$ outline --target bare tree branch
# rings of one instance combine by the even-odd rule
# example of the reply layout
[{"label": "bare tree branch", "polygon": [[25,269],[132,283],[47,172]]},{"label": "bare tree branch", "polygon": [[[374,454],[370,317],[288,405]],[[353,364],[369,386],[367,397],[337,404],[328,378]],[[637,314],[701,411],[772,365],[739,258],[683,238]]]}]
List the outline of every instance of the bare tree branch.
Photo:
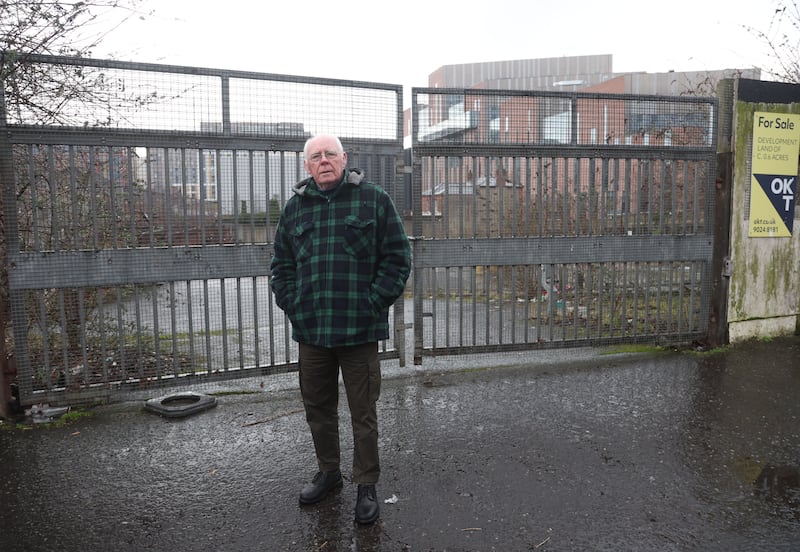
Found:
[{"label": "bare tree branch", "polygon": [[747,25],[743,27],[767,46],[774,66],[763,69],[766,73],[780,81],[791,83],[800,83],[800,7],[797,0],[776,0],[769,27],[764,30]]}]

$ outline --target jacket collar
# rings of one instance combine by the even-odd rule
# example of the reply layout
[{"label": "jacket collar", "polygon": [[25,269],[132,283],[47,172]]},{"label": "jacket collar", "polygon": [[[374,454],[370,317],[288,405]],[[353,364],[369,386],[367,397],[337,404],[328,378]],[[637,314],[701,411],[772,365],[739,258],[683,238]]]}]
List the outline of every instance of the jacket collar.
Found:
[{"label": "jacket collar", "polygon": [[[352,169],[345,169],[343,176],[343,184],[350,184],[358,186],[364,179],[364,172],[360,169],[354,168]],[[320,193],[316,183],[311,176],[294,185],[293,190],[297,195],[304,195],[307,190],[316,193]]]}]

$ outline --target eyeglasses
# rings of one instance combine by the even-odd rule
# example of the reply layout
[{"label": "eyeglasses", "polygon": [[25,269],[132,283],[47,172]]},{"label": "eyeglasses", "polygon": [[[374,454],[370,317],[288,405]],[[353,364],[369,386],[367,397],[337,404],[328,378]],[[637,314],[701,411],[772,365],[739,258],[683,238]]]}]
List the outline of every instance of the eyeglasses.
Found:
[{"label": "eyeglasses", "polygon": [[309,156],[308,160],[316,164],[322,160],[323,155],[327,160],[331,161],[338,158],[342,153],[336,151],[328,150],[324,152],[317,152]]}]

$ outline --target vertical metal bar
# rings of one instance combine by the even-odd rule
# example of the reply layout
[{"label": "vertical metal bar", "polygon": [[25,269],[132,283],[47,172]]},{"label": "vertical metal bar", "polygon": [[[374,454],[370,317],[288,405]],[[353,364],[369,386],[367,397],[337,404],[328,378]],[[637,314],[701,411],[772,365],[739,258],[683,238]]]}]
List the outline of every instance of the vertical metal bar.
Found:
[{"label": "vertical metal bar", "polygon": [[599,222],[599,235],[605,235],[613,234],[613,219],[611,215],[613,210],[609,205],[609,160],[604,157],[601,161],[601,185],[600,196],[601,205],[599,210],[599,214],[601,218]]},{"label": "vertical metal bar", "polygon": [[655,322],[652,334],[661,335],[662,312],[663,294],[664,291],[663,286],[664,269],[668,265],[664,261],[660,261],[655,263],[656,272],[655,270],[656,285],[652,288],[655,295]]},{"label": "vertical metal bar", "polygon": [[451,272],[451,267],[447,266],[442,268],[444,275],[444,296],[443,300],[444,306],[445,343],[445,347],[451,347],[451,336],[452,332],[451,323],[451,302],[452,297],[450,288]]},{"label": "vertical metal bar", "polygon": [[[714,184],[717,172],[716,169],[716,157],[712,152],[708,158],[702,162],[705,168],[705,178],[700,180],[705,191],[704,214],[705,225],[704,226],[704,235],[709,236],[709,239],[713,239],[715,224],[715,214],[717,211],[715,206],[716,198],[714,191]],[[703,275],[702,281],[703,285],[699,299],[699,331],[705,332],[708,328],[709,324],[709,315],[711,306],[712,291],[710,269],[711,271],[711,259],[702,264],[701,268]]]},{"label": "vertical metal bar", "polygon": [[56,251],[61,249],[59,237],[61,234],[58,213],[60,203],[58,193],[58,179],[56,171],[56,153],[51,146],[49,153],[48,160],[48,167],[49,201],[45,202],[49,207],[50,223],[49,236],[46,240],[45,246],[49,249]]},{"label": "vertical metal bar", "polygon": [[[564,190],[562,202],[564,204],[562,208],[564,223],[564,228],[561,234],[565,236],[577,236],[580,223],[578,219],[577,207],[580,183],[581,179],[581,158],[576,156],[572,160],[564,159],[564,182],[563,186]],[[569,182],[570,180],[569,175],[571,169],[572,171],[572,195],[570,196]],[[570,213],[575,213],[575,226],[571,229],[571,222],[573,218]]]},{"label": "vertical metal bar", "polygon": [[647,217],[647,228],[650,235],[654,234],[655,230],[654,223],[655,214],[654,210],[655,178],[655,161],[651,160],[647,160],[647,195],[648,199],[647,206],[648,204]]},{"label": "vertical metal bar", "polygon": [[[517,281],[516,276],[518,268],[516,265],[512,265],[503,268],[510,271],[511,281],[509,285],[508,300],[510,302],[511,310],[511,336],[510,343],[517,343]],[[504,304],[501,300],[501,312],[504,310],[503,305]]]},{"label": "vertical metal bar", "polygon": [[[711,227],[709,224],[703,225],[703,223],[700,219],[701,212],[700,205],[700,196],[703,189],[703,181],[700,177],[700,161],[694,161],[693,192],[694,190],[693,199],[694,227],[694,234],[708,233],[707,229]],[[706,192],[706,198],[710,194],[710,190]]]},{"label": "vertical metal bar", "polygon": [[153,326],[152,330],[153,334],[153,348],[155,373],[151,376],[146,374],[147,378],[152,377],[156,379],[160,379],[161,371],[161,350],[160,341],[161,337],[160,330],[160,318],[158,308],[158,301],[159,289],[157,288],[151,295],[151,307],[153,315]]},{"label": "vertical metal bar", "polygon": [[[254,364],[255,367],[261,367],[261,355],[259,315],[259,306],[258,277],[250,277],[252,292],[252,306],[253,314],[252,318],[253,328],[253,342]],[[244,329],[240,329],[240,333],[244,333]]]},{"label": "vertical metal bar", "polygon": [[254,160],[254,153],[251,149],[246,152],[249,172],[247,179],[249,202],[250,204],[247,213],[249,219],[250,243],[256,243],[255,219],[255,215],[257,212],[257,207],[255,199],[255,183]]},{"label": "vertical metal bar", "polygon": [[431,288],[430,295],[431,307],[430,311],[432,338],[432,348],[435,349],[439,347],[438,324],[438,305],[437,300],[438,292],[437,271],[437,267],[430,267],[428,269],[430,276],[430,282]]},{"label": "vertical metal bar", "polygon": [[[465,316],[464,279],[465,263],[461,263],[456,267],[457,273],[458,319],[458,343],[460,347],[465,346]],[[464,160],[463,158],[459,158],[457,169],[458,202],[457,211],[457,237],[463,240],[465,229],[465,203]]]},{"label": "vertical metal bar", "polygon": [[667,178],[666,180],[667,171],[664,160],[661,159],[653,161],[655,171],[657,166],[660,176],[658,180],[658,189],[654,191],[658,194],[658,222],[657,227],[659,235],[664,235],[666,232],[665,217],[665,199]]},{"label": "vertical metal bar", "polygon": [[632,159],[626,158],[624,161],[625,165],[624,178],[623,207],[623,230],[629,233],[636,233],[635,224],[635,217],[634,220],[634,224],[631,224],[632,210],[637,206],[633,199],[632,188],[632,170],[633,164]]},{"label": "vertical metal bar", "polygon": [[212,330],[211,319],[211,304],[209,284],[209,280],[205,278],[202,282],[203,304],[203,317],[205,344],[204,342],[206,362],[205,363],[207,372],[210,373],[214,370],[213,359],[213,351],[211,339]]},{"label": "vertical metal bar", "polygon": [[163,223],[166,228],[166,245],[171,248],[173,244],[173,219],[172,196],[173,180],[171,172],[171,148],[165,148],[164,167],[164,173],[165,177],[164,188],[165,199],[164,204],[165,208],[164,215],[165,219]]},{"label": "vertical metal bar", "polygon": [[450,208],[451,186],[450,175],[451,171],[450,164],[451,156],[442,156],[439,161],[443,164],[443,170],[444,178],[442,190],[442,211],[441,215],[442,227],[442,239],[451,239],[451,219]]},{"label": "vertical metal bar", "polygon": [[197,149],[197,157],[198,161],[197,176],[198,184],[199,188],[198,193],[198,212],[199,234],[199,244],[204,247],[207,243],[206,238],[206,224],[208,193],[207,189],[209,178],[206,162],[208,155],[208,150],[202,149]]},{"label": "vertical metal bar", "polygon": [[679,268],[681,272],[684,272],[682,268],[684,264],[673,262],[670,266],[668,286],[668,306],[667,306],[669,322],[670,323],[671,331],[679,335],[681,326],[680,313],[675,313],[675,305],[674,298],[676,290],[675,287],[675,273]]},{"label": "vertical metal bar", "polygon": [[578,275],[581,269],[578,263],[573,264],[572,291],[573,313],[573,337],[576,341],[578,338],[578,332],[580,316],[580,300]]},{"label": "vertical metal bar", "polygon": [[[146,166],[146,180],[147,178],[146,192],[147,225],[148,239],[148,245],[152,247],[155,245],[154,224],[155,226],[154,197],[154,187],[153,166],[158,155],[151,157],[154,148],[148,148],[148,160]],[[156,149],[156,151],[165,151],[160,149]]]},{"label": "vertical metal bar", "polygon": [[607,337],[615,337],[615,320],[618,316],[617,293],[616,285],[617,269],[617,263],[611,262],[608,265],[608,322],[609,320]]},{"label": "vertical metal bar", "polygon": [[549,158],[550,163],[551,179],[550,177],[549,196],[549,213],[551,213],[550,222],[550,231],[548,235],[549,237],[553,237],[557,235],[556,223],[556,219],[555,215],[558,211],[557,207],[558,185],[559,178],[558,169],[558,158],[554,157]]},{"label": "vertical metal bar", "polygon": [[[33,242],[29,245],[35,250],[41,250],[40,224],[39,220],[40,216],[37,206],[39,202],[37,195],[37,183],[36,174],[34,145],[28,146],[28,188],[30,191],[30,201],[29,205],[32,230],[30,238]],[[51,157],[52,146],[48,146],[43,152],[47,157]],[[13,175],[11,182],[14,182]]]},{"label": "vertical metal bar", "polygon": [[605,273],[606,263],[602,262],[598,263],[597,293],[598,301],[597,303],[598,307],[597,312],[598,320],[596,338],[604,338],[604,316],[606,316],[607,304],[604,302],[607,301],[605,293]]},{"label": "vertical metal bar", "polygon": [[688,219],[691,210],[689,207],[687,195],[691,184],[689,180],[689,172],[688,174],[689,161],[683,160],[681,163],[682,180],[681,181],[681,214],[682,212],[681,226],[683,235],[695,234],[695,228],[693,227],[689,231],[688,223]]},{"label": "vertical metal bar", "polygon": [[581,227],[582,215],[581,209],[582,199],[581,187],[582,179],[581,165],[582,161],[580,158],[576,157],[573,163],[574,178],[573,179],[573,199],[570,208],[570,210],[574,212],[574,228],[568,234],[576,237],[582,235]]},{"label": "vertical metal bar", "polygon": [[221,112],[222,116],[222,131],[224,136],[231,136],[231,119],[230,115],[231,111],[230,106],[230,78],[226,75],[220,77]]},{"label": "vertical metal bar", "polygon": [[643,198],[645,177],[644,176],[645,168],[641,159],[637,158],[630,161],[635,164],[635,174],[633,175],[634,181],[631,183],[635,185],[634,190],[636,199],[634,203],[635,210],[634,223],[634,234],[640,234],[644,233],[643,228],[644,227],[643,220],[643,210],[645,202]]},{"label": "vertical metal bar", "polygon": [[192,281],[190,280],[185,281],[187,328],[188,349],[188,359],[190,363],[189,369],[191,374],[194,375],[196,371],[195,368],[195,361],[196,357],[195,350],[194,312],[193,305],[193,296]]},{"label": "vertical metal bar", "polygon": [[[215,160],[215,177],[217,200],[217,234],[218,236],[217,243],[222,244],[226,243],[223,224],[224,212],[224,201],[222,185],[223,181],[222,174],[222,169],[223,151],[218,149],[214,150]],[[227,152],[231,150],[223,150]]]},{"label": "vertical metal bar", "polygon": [[[697,312],[695,306],[698,302],[697,295],[704,296],[703,289],[697,290],[698,284],[703,284],[705,275],[701,272],[707,264],[701,261],[696,261],[691,264],[691,276],[692,280],[689,289],[688,311],[689,315],[689,320],[688,325],[690,330],[695,331],[700,331],[704,329],[703,322],[700,317],[704,315],[704,311]],[[700,277],[697,277],[697,273],[700,273]]]},{"label": "vertical metal bar", "polygon": [[[475,266],[471,271],[471,323],[472,327],[471,336],[471,346],[477,345],[478,337],[478,307],[479,301],[478,294],[478,279],[479,273],[485,273],[486,266]],[[469,158],[471,167],[471,211],[472,215],[471,234],[472,238],[478,237],[478,217],[479,213],[478,192],[479,158],[474,155]]]},{"label": "vertical metal bar", "polygon": [[595,223],[595,216],[597,216],[597,209],[595,209],[596,201],[595,197],[596,183],[596,159],[593,157],[589,159],[587,193],[588,206],[587,221],[587,235],[592,236],[596,234]]},{"label": "vertical metal bar", "polygon": [[170,325],[169,328],[170,354],[171,374],[175,375],[177,371],[178,365],[177,326],[177,309],[178,295],[176,291],[176,281],[170,281],[167,283],[168,295],[168,299],[167,303],[168,307]]},{"label": "vertical metal bar", "polygon": [[652,285],[653,270],[658,268],[658,262],[645,262],[645,287],[644,291],[646,324],[645,332],[651,334],[655,334],[655,329],[652,320],[651,311],[653,310]]},{"label": "vertical metal bar", "polygon": [[235,288],[236,292],[236,303],[237,324],[236,328],[239,334],[237,339],[238,345],[239,368],[244,369],[244,353],[243,349],[244,345],[244,341],[242,338],[242,332],[244,327],[243,312],[242,283],[242,278],[238,276],[235,280],[236,284]]},{"label": "vertical metal bar", "polygon": [[542,157],[536,157],[536,182],[537,196],[536,207],[538,211],[537,215],[538,221],[538,237],[544,237],[545,219],[545,215],[546,211],[544,203],[545,199],[544,190],[546,186],[546,180],[545,165]]},{"label": "vertical metal bar", "polygon": [[511,237],[518,237],[524,235],[520,227],[520,217],[519,208],[521,203],[519,196],[522,184],[520,180],[520,157],[513,157],[511,160],[512,167],[511,174],[511,184],[510,188],[511,198],[511,221],[512,223],[510,233]]},{"label": "vertical metal bar", "polygon": [[503,295],[504,266],[494,266],[497,275],[496,282],[497,288],[496,292],[497,296],[496,302],[498,306],[498,320],[497,327],[498,331],[497,340],[497,344],[502,344],[504,341],[503,306],[504,294]]},{"label": "vertical metal bar", "polygon": [[469,158],[471,163],[471,171],[472,178],[471,182],[472,224],[471,237],[478,237],[478,217],[479,213],[478,194],[478,182],[479,160],[477,156],[473,156]]},{"label": "vertical metal bar", "polygon": [[229,362],[228,335],[229,337],[227,319],[227,298],[226,279],[224,278],[219,279],[220,285],[220,305],[222,348],[222,361],[223,365],[220,367],[223,371],[227,371],[230,365]]},{"label": "vertical metal bar", "polygon": [[[274,298],[271,292],[270,285],[270,274],[265,274],[265,290],[267,302],[266,308],[268,325],[268,343],[269,365],[275,365],[276,359],[275,319],[274,312]],[[264,184],[267,191],[266,204],[266,221],[267,233],[266,240],[269,244],[274,242],[274,231],[272,223],[273,212],[271,212],[272,204],[271,190],[272,190],[270,152],[268,149],[265,153],[265,177]],[[269,266],[266,271],[269,273]]]},{"label": "vertical metal bar", "polygon": [[187,247],[190,243],[190,237],[189,232],[190,228],[188,198],[188,181],[186,152],[187,148],[181,148],[179,157],[180,167],[180,174],[181,180],[180,184],[181,188],[181,214],[183,230],[183,245]]},{"label": "vertical metal bar", "polygon": [[98,219],[98,215],[99,207],[97,201],[98,194],[97,189],[97,149],[94,147],[89,147],[88,179],[90,202],[90,213],[92,234],[91,241],[94,250],[98,250],[101,248],[100,237],[100,231]]},{"label": "vertical metal bar", "polygon": [[621,276],[622,280],[621,284],[622,286],[621,311],[622,315],[621,320],[622,329],[621,334],[623,337],[627,337],[626,333],[629,325],[628,314],[628,305],[630,290],[630,285],[628,277],[628,270],[629,262],[622,262],[622,272]]},{"label": "vertical metal bar", "polygon": [[502,238],[506,237],[505,224],[507,219],[506,215],[505,198],[506,187],[505,178],[506,173],[505,168],[502,162],[503,157],[496,157],[496,165],[494,170],[495,178],[495,189],[497,193],[497,206],[496,213],[497,237]]},{"label": "vertical metal bar", "polygon": [[632,336],[638,336],[639,318],[640,314],[639,309],[639,296],[640,294],[639,289],[641,281],[640,271],[641,263],[638,261],[634,261],[633,266],[634,278],[633,301],[633,315]]},{"label": "vertical metal bar", "polygon": [[532,207],[531,202],[531,197],[533,184],[532,173],[532,158],[526,157],[524,160],[524,176],[522,184],[522,189],[524,196],[522,203],[523,212],[522,221],[523,226],[519,236],[528,237],[532,235],[531,226],[531,211]]},{"label": "vertical metal bar", "polygon": [[549,287],[547,297],[547,313],[548,323],[549,341],[554,342],[554,322],[556,302],[554,297],[555,293],[554,279],[555,269],[555,264],[548,264],[546,275],[549,275]]},{"label": "vertical metal bar", "polygon": [[681,227],[678,223],[679,204],[678,203],[678,181],[677,177],[678,169],[676,162],[672,159],[669,163],[668,171],[670,175],[670,214],[670,234],[677,234],[681,233]]},{"label": "vertical metal bar", "polygon": [[[147,243],[151,248],[154,244],[154,234],[153,229],[154,221],[153,198],[153,179],[154,149],[148,147],[146,153],[147,159],[145,167],[145,187],[144,191],[145,197],[144,215],[147,222],[147,232],[148,238]],[[136,284],[135,307],[136,335],[137,335],[138,376],[141,381],[145,379],[144,363],[142,360],[145,354],[144,349],[144,324],[142,314],[142,302],[146,296],[138,294],[139,286]],[[151,290],[151,294],[157,293],[157,287]]]},{"label": "vertical metal bar", "polygon": [[[282,185],[280,190],[281,200],[281,205],[285,206],[288,200],[286,186],[282,184],[288,182],[287,181],[286,152],[281,151],[279,157],[280,161],[279,165],[280,169],[280,181]],[[288,362],[291,356],[291,326],[288,318],[283,312],[284,344],[284,353],[286,361]],[[299,155],[296,160],[296,166],[299,166]]]},{"label": "vertical metal bar", "polygon": [[531,300],[530,293],[530,265],[524,265],[521,267],[522,273],[522,298],[524,302],[522,317],[524,317],[524,343],[531,343],[530,326],[530,304]]},{"label": "vertical metal bar", "polygon": [[[110,146],[105,149],[106,156],[105,169],[104,171],[108,188],[108,196],[109,200],[108,211],[110,213],[111,239],[111,247],[115,249],[121,247],[119,232],[119,228],[115,221],[124,220],[122,216],[117,213],[117,193],[116,189],[122,176],[122,167],[121,162],[124,149],[120,148],[116,149]],[[120,155],[119,164],[115,159],[115,152],[118,150]],[[117,170],[114,170],[116,166]]]},{"label": "vertical metal bar", "polygon": [[[69,346],[66,313],[65,308],[64,293],[63,289],[57,289],[60,330],[62,335],[61,342],[62,368],[62,372],[57,384],[60,386],[69,387],[71,374],[69,363]],[[85,364],[84,366],[84,372],[86,372]]]}]

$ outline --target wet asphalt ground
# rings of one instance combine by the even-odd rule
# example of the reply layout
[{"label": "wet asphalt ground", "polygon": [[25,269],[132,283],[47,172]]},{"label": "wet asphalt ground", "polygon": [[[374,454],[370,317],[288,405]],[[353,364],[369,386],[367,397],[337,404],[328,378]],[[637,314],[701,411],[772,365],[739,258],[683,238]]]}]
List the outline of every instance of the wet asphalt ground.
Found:
[{"label": "wet asphalt ground", "polygon": [[[467,359],[427,359],[423,367],[386,367],[379,409],[383,474],[377,490],[382,514],[378,523],[364,528],[353,524],[355,488],[351,483],[316,506],[300,507],[296,498],[300,489],[316,470],[294,374],[202,390],[217,396],[217,407],[182,419],[168,419],[144,410],[142,402],[105,406],[64,426],[39,425],[27,430],[0,428],[0,549],[4,551],[510,551],[669,551],[800,550],[800,336],[739,345],[720,353],[607,354],[607,348],[538,352]],[[343,474],[349,480],[351,435],[342,393]]]}]

